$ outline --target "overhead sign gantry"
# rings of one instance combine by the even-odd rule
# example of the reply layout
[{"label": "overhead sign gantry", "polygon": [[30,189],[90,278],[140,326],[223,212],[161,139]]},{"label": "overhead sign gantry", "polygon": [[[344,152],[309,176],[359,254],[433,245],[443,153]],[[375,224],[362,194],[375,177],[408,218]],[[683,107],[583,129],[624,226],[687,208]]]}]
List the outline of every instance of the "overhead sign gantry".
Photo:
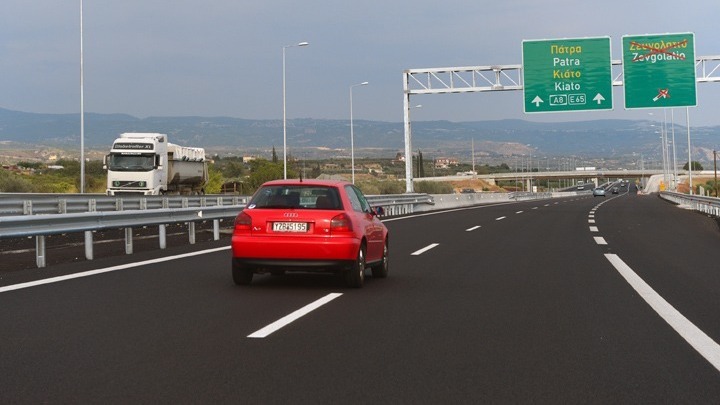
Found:
[{"label": "overhead sign gantry", "polygon": [[[682,104],[658,104],[651,107],[670,107],[696,105],[694,88],[690,89],[689,83],[720,82],[720,55],[694,57],[694,36],[683,43],[684,38],[675,39],[674,35],[694,35],[690,34],[666,34],[660,38],[652,36],[623,37],[623,54],[631,49],[624,40],[634,41],[647,51],[643,54],[648,61],[665,58],[659,66],[643,66],[639,58],[635,63],[624,59],[607,61],[610,57],[609,37],[547,40],[558,45],[555,55],[552,50],[537,51],[534,46],[547,46],[540,41],[523,41],[523,49],[527,45],[529,54],[523,53],[523,64],[415,69],[408,69],[403,72],[405,156],[406,160],[406,192],[413,192],[412,142],[410,119],[410,95],[524,90],[526,94],[524,104],[525,112],[531,112],[532,107],[538,112],[589,110],[612,110],[612,86],[629,86],[630,92],[626,89],[626,108],[645,108],[641,103],[648,103],[642,79],[634,82],[628,76],[651,74],[653,70],[641,71],[650,67],[663,66],[683,78],[680,82],[670,81],[666,86],[659,80],[648,85],[651,90],[650,102],[682,102]],[[553,73],[553,66],[570,70],[568,76],[580,74],[580,78],[594,77],[598,82],[590,81],[575,84],[556,81],[561,73]],[[692,49],[692,53],[685,52],[683,67],[667,63],[671,59],[660,56],[675,53],[679,50]],[[549,107],[550,101],[543,99],[553,95],[560,96],[553,99],[555,110],[539,111]],[[562,48],[565,53],[561,54],[559,46],[576,47],[571,55],[569,48]],[[645,101],[627,103],[636,95]],[[531,95],[530,86],[538,86],[537,94]],[[525,74],[524,70],[536,70],[545,72]],[[693,75],[690,79],[687,66],[692,66]],[[580,67],[593,67],[587,72],[579,70]],[[680,42],[680,45],[668,46],[667,42]],[[628,70],[622,70],[631,63],[637,64]],[[560,59],[566,53],[568,61]],[[536,84],[534,75],[540,75]],[[623,74],[628,81],[624,85]],[[583,92],[585,104],[581,104]],[[577,43],[564,41],[582,41]],[[550,77],[546,77],[548,68]]]}]

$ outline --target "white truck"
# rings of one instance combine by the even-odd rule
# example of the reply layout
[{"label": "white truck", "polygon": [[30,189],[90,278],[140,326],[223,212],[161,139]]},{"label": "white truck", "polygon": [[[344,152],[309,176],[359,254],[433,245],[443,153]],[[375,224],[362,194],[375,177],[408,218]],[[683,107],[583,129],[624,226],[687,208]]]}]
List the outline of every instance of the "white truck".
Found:
[{"label": "white truck", "polygon": [[208,170],[204,148],[184,147],[167,142],[167,135],[156,133],[123,133],[113,143],[110,154],[106,155],[104,161],[104,166],[107,170],[107,195],[114,196],[127,194],[136,195],[187,194],[204,194],[204,189],[208,180]]}]

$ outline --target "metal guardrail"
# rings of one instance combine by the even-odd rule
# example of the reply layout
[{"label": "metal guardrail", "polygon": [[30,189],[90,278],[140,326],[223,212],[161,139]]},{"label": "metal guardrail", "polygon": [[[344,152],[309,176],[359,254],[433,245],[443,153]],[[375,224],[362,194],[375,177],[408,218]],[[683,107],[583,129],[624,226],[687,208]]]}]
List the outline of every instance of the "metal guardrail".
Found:
[{"label": "metal guardrail", "polygon": [[109,211],[171,209],[218,206],[238,206],[246,204],[249,197],[245,196],[223,195],[188,196],[107,196],[103,194],[64,194],[0,193],[0,216],[47,214],[60,214],[99,211],[105,212]]},{"label": "metal guardrail", "polygon": [[720,198],[708,197],[664,191],[660,193],[661,198],[662,198],[680,205],[685,206],[697,211],[720,218]]}]

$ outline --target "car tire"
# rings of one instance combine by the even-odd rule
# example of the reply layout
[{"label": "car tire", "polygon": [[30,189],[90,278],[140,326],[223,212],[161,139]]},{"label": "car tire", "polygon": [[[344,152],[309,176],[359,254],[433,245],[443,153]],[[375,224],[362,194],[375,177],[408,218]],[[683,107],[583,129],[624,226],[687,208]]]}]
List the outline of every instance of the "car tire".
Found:
[{"label": "car tire", "polygon": [[237,260],[233,258],[232,263],[232,274],[233,280],[236,285],[248,285],[251,283],[253,276],[253,271],[249,267],[239,264]]},{"label": "car tire", "polygon": [[357,258],[350,268],[346,271],[345,276],[346,286],[353,288],[359,288],[363,287],[364,281],[364,274],[366,265],[365,256],[365,246],[362,244],[358,252]]},{"label": "car tire", "polygon": [[383,255],[381,260],[379,264],[374,265],[371,269],[373,278],[386,278],[388,275],[389,266],[388,268],[388,252],[389,248],[388,244],[388,240],[386,238],[383,248]]}]

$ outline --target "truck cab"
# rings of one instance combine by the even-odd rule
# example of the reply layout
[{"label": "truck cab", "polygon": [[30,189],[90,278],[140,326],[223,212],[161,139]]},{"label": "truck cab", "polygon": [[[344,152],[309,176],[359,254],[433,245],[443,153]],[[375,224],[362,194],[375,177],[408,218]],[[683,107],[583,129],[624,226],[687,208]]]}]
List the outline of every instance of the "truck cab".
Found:
[{"label": "truck cab", "polygon": [[105,158],[104,165],[108,171],[107,182],[107,195],[131,194],[138,195],[155,195],[160,194],[166,190],[166,181],[167,139],[165,134],[149,133],[124,133],[114,141],[110,153]]}]

